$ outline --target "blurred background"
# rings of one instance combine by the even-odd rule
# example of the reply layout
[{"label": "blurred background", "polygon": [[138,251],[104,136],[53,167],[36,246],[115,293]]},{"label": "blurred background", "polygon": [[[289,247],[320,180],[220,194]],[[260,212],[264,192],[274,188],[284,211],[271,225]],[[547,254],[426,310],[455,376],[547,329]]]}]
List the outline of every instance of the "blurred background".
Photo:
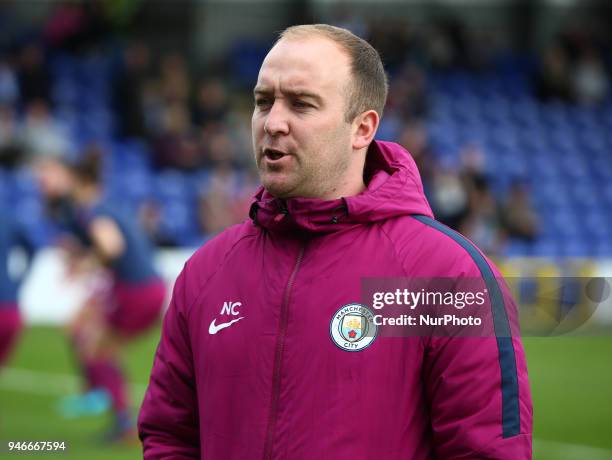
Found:
[{"label": "blurred background", "polygon": [[[325,22],[345,27],[371,42],[380,51],[390,78],[389,99],[377,138],[402,143],[416,159],[436,218],[466,235],[498,263],[509,279],[522,311],[529,315],[541,307],[544,294],[548,315],[558,319],[581,302],[581,280],[612,275],[612,4],[607,1],[568,0],[308,1],[163,1],[159,0],[23,1],[0,0],[0,201],[12,210],[36,255],[20,291],[20,302],[27,326],[7,367],[0,372],[0,439],[66,440],[70,447],[66,454],[75,458],[139,458],[138,446],[100,446],[91,438],[105,416],[78,421],[61,419],[54,411],[54,400],[78,389],[79,381],[60,327],[74,312],[88,287],[65,279],[61,259],[53,245],[57,234],[31,165],[46,159],[73,161],[94,147],[103,153],[105,195],[134,217],[156,245],[158,267],[171,285],[187,257],[210,237],[245,218],[258,181],[251,154],[250,125],[253,89],[260,63],[280,30],[291,24]],[[612,312],[607,294],[600,298],[593,318],[602,332],[588,337],[533,337],[525,339],[534,401],[535,459],[612,459],[612,341],[608,333]],[[125,357],[138,408],[159,336],[158,328],[131,346]],[[16,250],[9,260],[13,273],[23,272],[23,255]],[[564,280],[572,279],[575,290],[564,289]]]}]

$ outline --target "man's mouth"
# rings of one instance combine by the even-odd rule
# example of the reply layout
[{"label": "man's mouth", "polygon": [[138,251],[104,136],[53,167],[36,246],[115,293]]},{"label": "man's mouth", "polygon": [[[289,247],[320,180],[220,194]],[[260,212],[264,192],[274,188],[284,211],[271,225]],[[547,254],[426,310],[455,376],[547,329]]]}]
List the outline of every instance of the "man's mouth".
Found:
[{"label": "man's mouth", "polygon": [[286,155],[288,155],[286,153],[279,150],[268,148],[267,148],[263,150],[264,157],[272,161],[275,161],[280,159]]}]

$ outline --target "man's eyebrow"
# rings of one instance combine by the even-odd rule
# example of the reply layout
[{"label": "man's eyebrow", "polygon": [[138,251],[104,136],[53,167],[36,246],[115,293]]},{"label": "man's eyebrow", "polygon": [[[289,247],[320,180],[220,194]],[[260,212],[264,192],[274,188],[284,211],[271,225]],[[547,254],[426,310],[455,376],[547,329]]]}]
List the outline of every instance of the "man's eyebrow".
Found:
[{"label": "man's eyebrow", "polygon": [[301,97],[310,98],[320,102],[322,101],[322,97],[317,94],[306,90],[296,89],[298,90],[292,90],[284,91],[288,94],[294,97]]},{"label": "man's eyebrow", "polygon": [[[318,94],[306,90],[300,89],[296,89],[294,90],[286,90],[282,92],[288,96],[295,97],[302,97],[314,99],[316,101],[321,103],[322,99]],[[272,89],[265,87],[255,87],[253,91],[254,95],[268,95],[273,94],[274,91]]]},{"label": "man's eyebrow", "polygon": [[256,86],[253,91],[254,95],[261,94],[269,94],[273,92],[270,88],[260,86]]}]

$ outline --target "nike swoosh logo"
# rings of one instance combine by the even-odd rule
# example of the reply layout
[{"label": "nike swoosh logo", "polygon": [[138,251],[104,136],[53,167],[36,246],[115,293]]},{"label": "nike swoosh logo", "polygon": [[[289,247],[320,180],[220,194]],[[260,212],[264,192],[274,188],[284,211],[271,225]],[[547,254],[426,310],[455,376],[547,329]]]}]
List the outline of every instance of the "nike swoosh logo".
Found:
[{"label": "nike swoosh logo", "polygon": [[245,317],[241,317],[225,323],[222,323],[217,325],[215,324],[216,320],[215,318],[211,323],[209,327],[209,334],[213,335],[220,331],[221,330],[230,326],[240,320],[244,318]]}]

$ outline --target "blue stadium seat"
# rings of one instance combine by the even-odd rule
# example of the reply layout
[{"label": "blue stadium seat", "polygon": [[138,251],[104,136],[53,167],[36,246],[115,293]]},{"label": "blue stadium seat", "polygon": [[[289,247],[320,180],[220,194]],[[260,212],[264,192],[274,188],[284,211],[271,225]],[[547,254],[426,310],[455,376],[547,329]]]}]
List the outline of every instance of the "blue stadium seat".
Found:
[{"label": "blue stadium seat", "polygon": [[113,190],[118,198],[129,200],[134,207],[138,207],[152,195],[153,191],[153,178],[144,170],[127,170],[121,174],[115,182],[114,190]]},{"label": "blue stadium seat", "polygon": [[561,257],[561,244],[557,240],[553,239],[547,239],[541,238],[536,241],[533,246],[531,254],[536,257]]},{"label": "blue stadium seat", "polygon": [[229,61],[230,60],[234,76],[240,85],[252,87],[257,80],[259,69],[270,47],[268,43],[258,43],[251,40],[243,40],[236,43],[230,51]]},{"label": "blue stadium seat", "polygon": [[154,180],[155,182],[155,188],[157,196],[163,201],[186,201],[189,196],[189,192],[187,182],[183,173],[173,170],[164,170],[157,175]]},{"label": "blue stadium seat", "polygon": [[381,140],[386,140],[388,141],[398,139],[399,136],[403,127],[403,121],[399,117],[395,116],[391,113],[387,112],[381,121],[379,128],[376,135],[376,139]]},{"label": "blue stadium seat", "polygon": [[17,208],[20,211],[16,214],[19,221],[29,227],[34,227],[39,225],[45,220],[45,212],[42,201],[38,196],[20,196],[17,201]]},{"label": "blue stadium seat", "polygon": [[612,242],[609,238],[605,240],[598,240],[595,245],[594,250],[594,256],[601,258],[612,258]]},{"label": "blue stadium seat", "polygon": [[70,79],[64,79],[56,81],[52,88],[52,98],[55,104],[73,107],[77,105],[79,101],[79,92],[76,83]]},{"label": "blue stadium seat", "polygon": [[146,143],[138,139],[132,139],[112,143],[111,147],[113,168],[119,171],[129,170],[138,171],[150,171],[151,165],[151,154]]},{"label": "blue stadium seat", "polygon": [[23,198],[28,199],[40,199],[40,193],[32,169],[25,166],[14,171],[11,176],[9,183],[12,185],[11,190],[13,200],[19,200]]},{"label": "blue stadium seat", "polygon": [[68,77],[71,78],[75,78],[76,74],[77,59],[72,55],[64,53],[55,53],[50,55],[48,60],[50,73],[53,79],[60,79]]},{"label": "blue stadium seat", "polygon": [[190,185],[194,199],[197,199],[201,194],[206,193],[210,184],[211,174],[211,170],[207,168],[204,168],[190,175],[189,178]]},{"label": "blue stadium seat", "polygon": [[513,238],[508,241],[505,245],[503,251],[503,255],[507,257],[522,257],[531,255],[533,248],[534,244],[525,242],[525,241],[519,239]]},{"label": "blue stadium seat", "polygon": [[10,203],[10,199],[11,187],[9,183],[11,180],[10,173],[2,168],[0,168],[0,202],[5,203]]},{"label": "blue stadium seat", "polygon": [[596,251],[595,249],[595,245],[591,242],[578,237],[574,237],[566,240],[561,247],[560,255],[566,257],[589,257],[594,255]]},{"label": "blue stadium seat", "polygon": [[185,244],[192,240],[196,232],[195,219],[191,209],[188,204],[180,201],[175,201],[171,203],[167,202],[162,205],[162,213],[160,226],[163,233],[172,236],[175,240],[181,244]]}]

